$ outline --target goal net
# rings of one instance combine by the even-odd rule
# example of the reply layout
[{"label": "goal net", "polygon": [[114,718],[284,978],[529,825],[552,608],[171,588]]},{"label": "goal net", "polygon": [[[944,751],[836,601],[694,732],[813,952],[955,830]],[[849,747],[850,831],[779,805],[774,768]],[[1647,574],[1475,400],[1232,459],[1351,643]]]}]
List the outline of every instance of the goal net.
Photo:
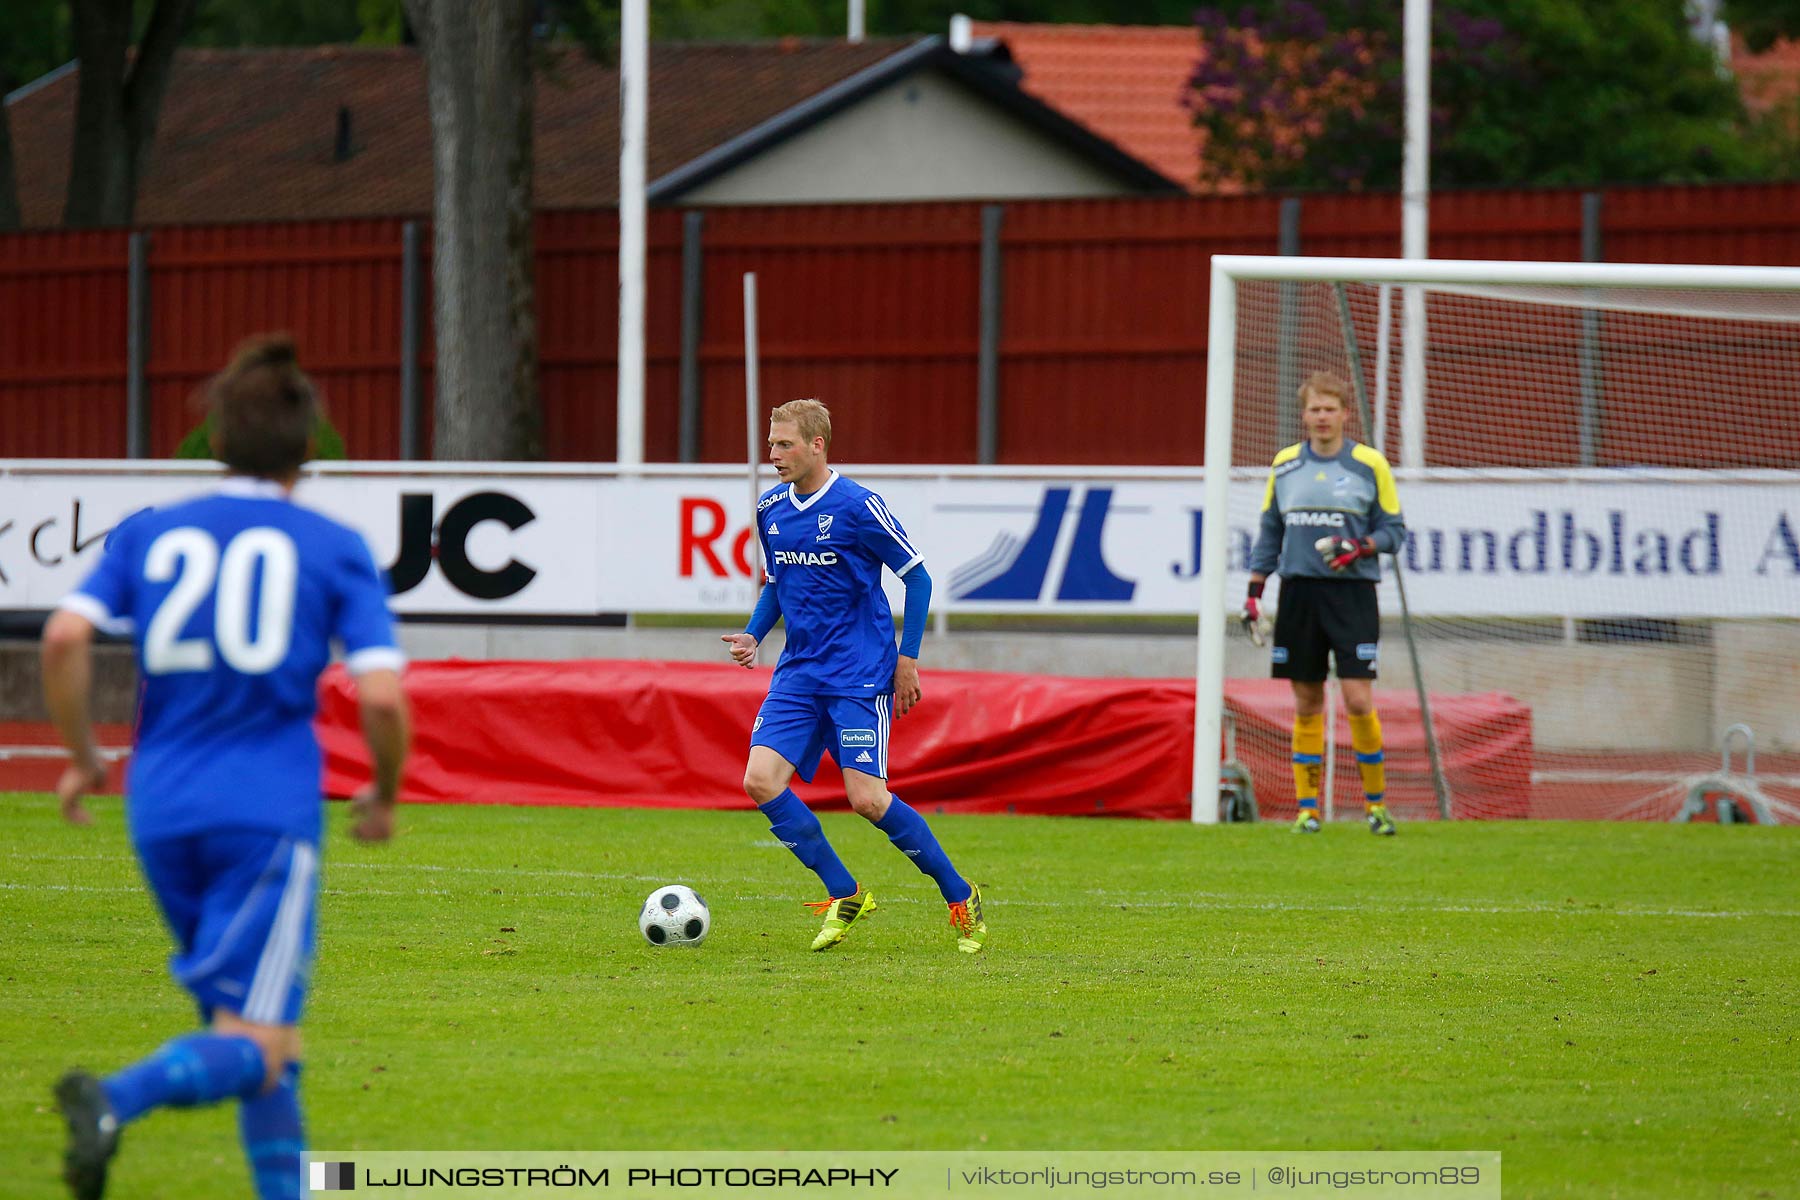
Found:
[{"label": "goal net", "polygon": [[[1195,820],[1218,819],[1212,770],[1221,751],[1248,769],[1264,817],[1292,816],[1291,695],[1232,615],[1241,605],[1271,457],[1302,438],[1297,390],[1311,372],[1330,369],[1354,385],[1348,436],[1381,450],[1393,466],[1410,538],[1400,555],[1382,558],[1378,707],[1384,723],[1389,807],[1396,817],[1800,820],[1800,269],[1224,257],[1215,259],[1208,385],[1205,513],[1226,512],[1230,537],[1205,539],[1197,694]],[[1363,797],[1345,713],[1330,687],[1325,805],[1342,817],[1360,817]],[[1408,346],[1405,292],[1423,309],[1423,333]]]}]

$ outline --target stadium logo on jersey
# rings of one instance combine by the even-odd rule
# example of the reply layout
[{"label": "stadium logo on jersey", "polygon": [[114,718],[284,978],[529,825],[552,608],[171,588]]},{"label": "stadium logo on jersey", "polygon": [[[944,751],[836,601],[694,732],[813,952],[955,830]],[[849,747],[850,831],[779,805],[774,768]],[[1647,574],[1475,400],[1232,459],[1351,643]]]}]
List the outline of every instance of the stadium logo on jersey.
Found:
[{"label": "stadium logo on jersey", "polygon": [[1346,522],[1345,514],[1340,512],[1325,512],[1305,510],[1298,510],[1285,513],[1285,523],[1289,526],[1305,526],[1342,528]]},{"label": "stadium logo on jersey", "polygon": [[[953,569],[950,580],[951,597],[961,600],[1037,600],[1130,602],[1137,586],[1136,581],[1120,577],[1105,562],[1101,539],[1114,491],[1112,487],[1046,487],[1031,529],[1023,538],[1002,530],[985,552]],[[1060,535],[1071,517],[1075,522],[1072,538],[1064,540]],[[1077,491],[1083,492],[1078,504],[1072,500]]]},{"label": "stadium logo on jersey", "polygon": [[818,537],[814,540],[827,540],[830,536],[830,532],[833,521],[833,516],[829,514],[824,514],[817,517]]},{"label": "stadium logo on jersey", "polygon": [[773,554],[775,566],[831,566],[839,563],[839,557],[834,551],[813,552],[777,550]]},{"label": "stadium logo on jersey", "polygon": [[868,747],[873,748],[877,746],[877,733],[871,729],[846,729],[841,731],[840,740],[841,747],[846,748]]},{"label": "stadium logo on jersey", "polygon": [[403,595],[423,582],[435,561],[444,578],[457,590],[475,599],[496,600],[518,594],[539,574],[536,569],[513,558],[492,571],[476,565],[471,559],[467,544],[475,528],[491,520],[514,532],[538,519],[527,503],[508,493],[484,490],[464,497],[448,508],[440,521],[434,517],[436,498],[431,492],[401,494],[399,548],[394,561],[386,567],[392,595]]}]

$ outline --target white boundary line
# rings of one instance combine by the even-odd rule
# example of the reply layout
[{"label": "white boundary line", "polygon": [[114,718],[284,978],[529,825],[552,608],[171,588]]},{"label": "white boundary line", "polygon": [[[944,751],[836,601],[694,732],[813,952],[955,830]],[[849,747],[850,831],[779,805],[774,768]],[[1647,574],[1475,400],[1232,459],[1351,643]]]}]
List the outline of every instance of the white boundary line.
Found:
[{"label": "white boundary line", "polygon": [[[1376,910],[1376,914],[1535,915],[1718,920],[1800,919],[1800,910],[1709,910],[1666,908],[1610,908],[1575,905],[1516,903],[1473,903],[1429,905],[1389,905]],[[1019,908],[1090,909],[1113,906],[1128,909],[1259,912],[1324,912],[1370,914],[1366,905],[1279,901],[1252,901],[1227,893],[1191,892],[1186,900],[1132,900],[1136,894],[1089,888],[1090,902],[1020,898],[1001,898],[1002,906]],[[601,872],[512,870],[505,868],[474,868],[413,864],[336,863],[330,869],[358,868],[399,872],[442,873],[538,878],[567,878],[638,882],[661,880],[661,876]],[[142,887],[119,885],[79,885],[0,881],[0,890],[56,892],[138,893]],[[470,893],[449,889],[421,888],[406,890],[325,887],[320,890],[329,895],[435,896],[468,898]],[[509,887],[499,894],[506,899],[593,898],[591,891],[522,891]],[[715,897],[745,902],[799,903],[799,894],[723,893],[709,886]],[[121,856],[18,856],[38,862],[103,861],[129,865]],[[886,890],[928,890],[932,885],[920,883],[908,885],[888,884]],[[899,896],[893,902],[938,903],[937,896],[922,898]],[[752,884],[764,881],[740,877],[729,882]]]}]

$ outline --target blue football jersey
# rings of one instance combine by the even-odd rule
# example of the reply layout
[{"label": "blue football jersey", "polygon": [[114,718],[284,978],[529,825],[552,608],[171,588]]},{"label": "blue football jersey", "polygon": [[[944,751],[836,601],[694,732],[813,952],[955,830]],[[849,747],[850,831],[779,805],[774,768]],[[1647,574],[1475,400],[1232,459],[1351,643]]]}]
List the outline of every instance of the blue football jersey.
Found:
[{"label": "blue football jersey", "polygon": [[758,503],[757,526],[770,586],[776,587],[787,641],[771,683],[771,692],[869,697],[890,692],[898,657],[891,610],[880,580],[884,565],[901,577],[923,560],[879,495],[832,471],[819,491],[800,498],[787,483],[766,492]]},{"label": "blue football jersey", "polygon": [[384,579],[361,535],[292,501],[274,484],[233,476],[216,493],[132,516],[113,531],[95,571],[60,605],[105,629],[133,634],[141,687],[136,743],[126,785],[132,836],[146,841],[223,828],[262,829],[317,842],[321,820],[321,754],[313,729],[318,677],[330,662],[332,640],[342,643],[351,672],[401,667]]}]

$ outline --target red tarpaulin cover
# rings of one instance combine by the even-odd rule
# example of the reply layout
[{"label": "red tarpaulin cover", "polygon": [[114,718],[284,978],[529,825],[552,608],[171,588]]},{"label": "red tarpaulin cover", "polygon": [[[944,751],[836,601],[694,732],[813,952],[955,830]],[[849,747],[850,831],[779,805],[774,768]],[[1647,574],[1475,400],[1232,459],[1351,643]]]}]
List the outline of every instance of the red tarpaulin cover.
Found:
[{"label": "red tarpaulin cover", "polygon": [[[449,661],[414,663],[406,675],[415,713],[415,741],[404,798],[430,802],[673,807],[735,807],[748,804],[740,787],[751,727],[771,674],[718,664],[623,661]],[[895,722],[889,760],[895,790],[917,807],[950,811],[1189,817],[1193,730],[1192,679],[1118,680],[928,670],[923,705]],[[1506,696],[1433,697],[1448,767],[1467,768],[1480,786],[1481,806],[1466,815],[1523,815],[1530,783],[1530,713]],[[1250,767],[1265,812],[1292,795],[1287,753],[1292,699],[1280,681],[1228,681],[1227,705],[1240,724],[1238,755]],[[322,682],[318,733],[325,750],[327,794],[345,797],[368,781],[368,764],[349,678],[335,667]],[[1387,735],[1391,798],[1409,809],[1433,804],[1412,694],[1385,691],[1378,696]],[[844,806],[841,778],[827,759],[812,785],[795,789],[814,806]]]},{"label": "red tarpaulin cover", "polygon": [[[1533,747],[1530,710],[1502,692],[1475,694],[1431,694],[1430,703],[1440,758],[1458,819],[1529,817]],[[1284,680],[1226,680],[1227,709],[1237,724],[1237,757],[1250,769],[1260,811],[1266,817],[1295,815],[1290,750],[1294,707],[1290,685]],[[1388,803],[1395,815],[1419,819],[1437,816],[1438,808],[1417,694],[1411,689],[1376,690],[1375,701],[1382,727]],[[1347,716],[1339,704],[1332,739],[1336,747],[1335,794],[1339,812],[1361,812],[1362,793]]]}]

